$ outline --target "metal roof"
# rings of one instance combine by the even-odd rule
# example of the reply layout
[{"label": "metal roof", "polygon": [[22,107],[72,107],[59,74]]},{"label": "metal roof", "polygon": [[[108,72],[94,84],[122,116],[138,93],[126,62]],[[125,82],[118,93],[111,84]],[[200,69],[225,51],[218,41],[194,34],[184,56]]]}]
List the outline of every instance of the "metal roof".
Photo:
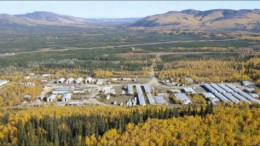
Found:
[{"label": "metal roof", "polygon": [[242,81],[242,85],[247,86],[254,84],[253,83],[249,81]]},{"label": "metal roof", "polygon": [[216,96],[217,97],[224,102],[225,102],[229,103],[230,101],[224,96],[220,93],[214,93]]},{"label": "metal roof", "polygon": [[70,92],[68,91],[52,91],[52,94],[64,94]]},{"label": "metal roof", "polygon": [[243,96],[249,100],[256,103],[260,103],[260,101],[254,98],[248,94],[242,91],[240,91],[239,94]]},{"label": "metal roof", "polygon": [[155,100],[152,94],[148,93],[150,94],[147,94],[148,99],[150,104],[153,105],[155,104]]},{"label": "metal roof", "polygon": [[138,96],[137,94],[140,105],[145,106],[146,104],[143,94],[138,94]]},{"label": "metal roof", "polygon": [[219,92],[222,93],[227,92],[221,88],[216,84],[215,83],[211,83],[210,85]]},{"label": "metal roof", "polygon": [[64,99],[71,99],[72,94],[71,93],[68,93],[64,94],[65,95],[61,98]]},{"label": "metal roof", "polygon": [[207,89],[205,90],[207,90],[212,93],[217,93],[219,91],[216,90],[208,84],[206,83],[207,84],[203,84],[203,87]]},{"label": "metal roof", "polygon": [[136,89],[138,94],[142,94],[142,90],[140,85],[138,84],[136,84]]},{"label": "metal roof", "polygon": [[191,103],[191,101],[188,96],[184,93],[178,93],[174,94],[176,98],[182,102],[183,104],[187,104]]},{"label": "metal roof", "polygon": [[195,91],[190,87],[183,87],[184,92],[190,93],[194,93]]},{"label": "metal roof", "polygon": [[77,83],[81,83],[83,80],[83,78],[79,77],[81,78],[77,78],[75,82]]},{"label": "metal roof", "polygon": [[74,78],[68,78],[66,81],[66,83],[72,83],[74,80]]},{"label": "metal roof", "polygon": [[182,92],[178,89],[174,89],[170,90],[172,93],[178,93]]},{"label": "metal roof", "polygon": [[134,94],[133,90],[133,86],[129,84],[128,84],[127,88],[128,92],[128,94]]},{"label": "metal roof", "polygon": [[57,95],[53,94],[51,94],[48,98],[48,99],[52,99],[52,100],[56,99]]},{"label": "metal roof", "polygon": [[225,90],[225,91],[230,93],[235,91],[232,90],[224,84],[223,83],[219,83],[218,86]]},{"label": "metal roof", "polygon": [[63,83],[65,80],[65,78],[59,78],[57,81],[57,83]]},{"label": "metal roof", "polygon": [[69,91],[74,89],[74,86],[61,86],[54,89],[56,91]]},{"label": "metal roof", "polygon": [[151,93],[151,89],[149,85],[148,84],[144,84],[143,87],[144,87],[145,93],[148,93],[146,94]]},{"label": "metal roof", "polygon": [[240,103],[238,102],[240,101],[233,96],[232,95],[231,93],[224,93],[222,94],[226,97],[231,101],[236,103]]},{"label": "metal roof", "polygon": [[159,104],[167,104],[167,102],[164,98],[163,96],[155,96],[156,103]]},{"label": "metal roof", "polygon": [[213,101],[220,101],[215,95],[209,92],[204,92],[206,93],[202,93],[205,98],[208,98]]},{"label": "metal roof", "polygon": [[192,83],[193,81],[194,80],[189,77],[186,77],[185,80]]},{"label": "metal roof", "polygon": [[235,92],[233,92],[232,95],[238,99],[239,99],[247,103],[250,103],[250,101],[245,98],[237,93]]},{"label": "metal roof", "polygon": [[224,84],[235,92],[240,92],[241,90],[237,88],[237,87],[232,84],[228,83]]}]

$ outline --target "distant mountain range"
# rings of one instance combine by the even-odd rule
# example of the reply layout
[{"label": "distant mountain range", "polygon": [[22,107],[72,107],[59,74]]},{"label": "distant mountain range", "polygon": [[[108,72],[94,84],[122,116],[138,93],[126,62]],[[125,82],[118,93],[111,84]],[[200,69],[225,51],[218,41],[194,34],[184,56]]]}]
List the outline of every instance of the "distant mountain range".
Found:
[{"label": "distant mountain range", "polygon": [[190,10],[176,11],[171,11],[164,14],[160,14],[144,17],[146,18],[116,18],[94,19],[82,18],[64,15],[48,12],[36,12],[18,15],[0,14],[0,27],[4,24],[4,26],[14,24],[18,25],[35,26],[41,25],[56,26],[78,26],[82,27],[93,26],[102,26],[125,25],[135,28],[145,28],[174,29],[196,29],[219,30],[260,30],[260,9],[248,10],[240,10],[218,9],[213,10],[201,11],[189,9]]},{"label": "distant mountain range", "polygon": [[100,26],[109,25],[120,25],[133,23],[142,18],[116,18],[92,19],[82,18],[64,15],[62,15],[50,12],[45,12],[39,11],[37,12],[29,13],[16,15],[2,14],[0,14],[0,23],[5,24],[15,24],[24,25],[35,26],[40,25],[61,26],[93,26],[102,25]]},{"label": "distant mountain range", "polygon": [[220,30],[218,29],[225,30],[260,30],[260,9],[250,10],[240,10],[218,9],[205,11],[201,11],[189,9],[190,10],[184,10],[179,12],[175,11],[168,12],[168,13],[149,16],[142,19],[131,25],[134,27],[159,28],[176,29],[201,29]]}]

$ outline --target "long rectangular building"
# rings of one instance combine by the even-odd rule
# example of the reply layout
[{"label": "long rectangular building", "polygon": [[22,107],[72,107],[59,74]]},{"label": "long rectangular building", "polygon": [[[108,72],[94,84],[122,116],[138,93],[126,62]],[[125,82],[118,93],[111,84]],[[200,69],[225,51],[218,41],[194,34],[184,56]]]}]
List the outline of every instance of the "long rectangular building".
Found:
[{"label": "long rectangular building", "polygon": [[245,98],[237,93],[236,92],[232,92],[231,94],[238,99],[242,101],[250,104],[250,101]]},{"label": "long rectangular building", "polygon": [[214,93],[216,97],[217,97],[224,102],[225,102],[229,103],[230,101],[224,96],[220,93]]},{"label": "long rectangular building", "polygon": [[138,94],[142,94],[142,90],[140,84],[136,84],[136,89]]},{"label": "long rectangular building", "polygon": [[152,94],[148,93],[150,94],[147,94],[148,99],[150,104],[153,105],[155,104],[155,100]]},{"label": "long rectangular building", "polygon": [[258,103],[259,105],[260,101],[252,97],[248,94],[242,91],[241,91],[239,92],[238,93],[246,98],[251,101],[255,103]]},{"label": "long rectangular building", "polygon": [[232,95],[231,93],[224,93],[222,94],[226,97],[231,101],[235,103],[239,103],[239,100],[237,99],[233,96]]},{"label": "long rectangular building", "polygon": [[242,96],[248,100],[253,102],[256,103],[260,103],[260,101],[252,97],[248,94],[244,92],[238,88],[231,84],[225,84],[234,91],[238,93],[238,94]]},{"label": "long rectangular building", "polygon": [[235,92],[238,92],[242,90],[239,89],[233,85],[229,83],[224,84]]},{"label": "long rectangular building", "polygon": [[223,83],[219,83],[218,86],[225,90],[226,92],[230,93],[235,92],[229,88],[224,84]]},{"label": "long rectangular building", "polygon": [[129,95],[133,95],[134,94],[133,87],[132,85],[128,84],[127,88],[128,92]]},{"label": "long rectangular building", "polygon": [[226,91],[221,88],[216,84],[215,83],[211,83],[210,86],[212,87],[220,93],[225,93]]},{"label": "long rectangular building", "polygon": [[147,94],[151,93],[151,89],[149,85],[147,84],[145,84],[143,85],[145,93]]},{"label": "long rectangular building", "polygon": [[207,93],[202,93],[204,97],[208,99],[213,102],[219,102],[220,100],[213,94],[209,92],[205,92]]},{"label": "long rectangular building", "polygon": [[143,106],[147,105],[146,104],[143,94],[138,93],[137,96],[138,96],[139,104]]},{"label": "long rectangular building", "polygon": [[203,84],[203,87],[208,91],[212,93],[217,93],[218,91],[213,88],[208,84],[206,83],[207,84]]}]

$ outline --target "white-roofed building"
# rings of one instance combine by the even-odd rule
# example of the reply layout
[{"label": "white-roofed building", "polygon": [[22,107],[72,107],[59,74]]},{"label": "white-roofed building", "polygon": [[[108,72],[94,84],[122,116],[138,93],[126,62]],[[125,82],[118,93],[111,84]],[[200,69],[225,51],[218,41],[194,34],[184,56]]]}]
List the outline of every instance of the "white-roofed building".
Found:
[{"label": "white-roofed building", "polygon": [[67,93],[63,95],[65,96],[62,97],[62,101],[65,102],[70,101],[68,100],[72,100],[71,99],[72,94],[71,93]]},{"label": "white-roofed building", "polygon": [[47,102],[52,102],[56,99],[57,95],[53,94],[52,94],[47,98]]},{"label": "white-roofed building", "polygon": [[240,83],[244,86],[248,86],[253,85],[253,83],[249,81],[243,81]]},{"label": "white-roofed building", "polygon": [[202,93],[205,98],[210,100],[212,103],[219,102],[220,101],[213,93],[207,92],[203,92],[205,93]]},{"label": "white-roofed building", "polygon": [[88,77],[87,77],[85,81],[86,84],[88,84],[92,83],[93,79],[94,78]]},{"label": "white-roofed building", "polygon": [[160,105],[164,104],[167,105],[168,104],[164,97],[162,96],[155,96],[156,103]]},{"label": "white-roofed building", "polygon": [[178,89],[174,89],[170,90],[172,93],[180,93],[182,92]]},{"label": "white-roofed building", "polygon": [[65,78],[60,78],[55,82],[62,84],[65,82]]},{"label": "white-roofed building", "polygon": [[81,94],[85,93],[85,89],[79,88],[77,88],[73,90],[73,93],[76,94]]},{"label": "white-roofed building", "polygon": [[182,104],[190,104],[191,102],[191,101],[188,96],[184,93],[178,93],[174,94],[177,99],[181,101]]},{"label": "white-roofed building", "polygon": [[80,77],[76,79],[75,82],[76,84],[80,84],[83,80],[84,79]]},{"label": "white-roofed building", "polygon": [[67,84],[72,84],[74,80],[74,78],[69,78],[64,82]]},{"label": "white-roofed building", "polygon": [[104,84],[105,80],[103,79],[97,79],[95,83],[95,84],[100,85]]},{"label": "white-roofed building", "polygon": [[8,83],[10,81],[4,80],[0,80],[0,86],[2,86]]},{"label": "white-roofed building", "polygon": [[190,87],[183,87],[183,91],[186,93],[195,93],[194,89],[193,89]]}]

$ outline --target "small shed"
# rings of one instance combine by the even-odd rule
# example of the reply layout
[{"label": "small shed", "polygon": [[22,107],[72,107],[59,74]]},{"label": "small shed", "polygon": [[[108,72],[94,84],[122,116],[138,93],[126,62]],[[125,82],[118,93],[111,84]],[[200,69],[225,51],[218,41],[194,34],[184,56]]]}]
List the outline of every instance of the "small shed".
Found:
[{"label": "small shed", "polygon": [[186,77],[185,80],[190,83],[193,83],[193,79],[189,78],[191,77]]},{"label": "small shed", "polygon": [[156,103],[160,105],[161,104],[166,104],[167,105],[168,104],[164,97],[162,96],[155,96]]},{"label": "small shed", "polygon": [[246,88],[243,90],[249,93],[251,93],[255,91],[255,89],[253,88]]},{"label": "small shed", "polygon": [[60,78],[55,82],[62,84],[65,82],[65,78]]},{"label": "small shed", "polygon": [[74,78],[68,78],[65,83],[68,84],[72,84],[74,80]]},{"label": "small shed", "polygon": [[90,84],[93,80],[93,78],[89,77],[87,77],[85,81],[86,84]]},{"label": "small shed", "polygon": [[52,94],[47,98],[47,102],[52,102],[56,99],[57,95],[53,94]]},{"label": "small shed", "polygon": [[98,85],[100,85],[104,83],[105,82],[104,79],[97,79],[95,83]]},{"label": "small shed", "polygon": [[253,83],[249,81],[243,81],[240,83],[244,86],[248,86],[253,85]]},{"label": "small shed", "polygon": [[182,92],[178,89],[174,89],[170,90],[172,93],[180,93]]},{"label": "small shed", "polygon": [[83,80],[84,79],[80,77],[76,79],[75,82],[76,84],[80,84]]},{"label": "small shed", "polygon": [[190,104],[191,102],[191,101],[187,95],[183,93],[176,93],[178,94],[174,94],[177,99],[181,101],[182,104]]},{"label": "small shed", "polygon": [[132,79],[131,78],[127,78],[125,77],[120,79],[123,81],[132,81]]},{"label": "small shed", "polygon": [[183,87],[183,91],[186,93],[195,93],[194,89],[193,89],[190,87]]},{"label": "small shed", "polygon": [[65,96],[62,97],[62,101],[65,102],[69,101],[70,99],[71,101],[71,95],[72,97],[71,93],[67,93],[63,95]]},{"label": "small shed", "polygon": [[85,93],[85,89],[80,88],[76,88],[73,92],[75,94],[81,94]]},{"label": "small shed", "polygon": [[23,98],[26,100],[30,100],[32,96],[33,95],[26,94],[26,96],[25,94]]}]

